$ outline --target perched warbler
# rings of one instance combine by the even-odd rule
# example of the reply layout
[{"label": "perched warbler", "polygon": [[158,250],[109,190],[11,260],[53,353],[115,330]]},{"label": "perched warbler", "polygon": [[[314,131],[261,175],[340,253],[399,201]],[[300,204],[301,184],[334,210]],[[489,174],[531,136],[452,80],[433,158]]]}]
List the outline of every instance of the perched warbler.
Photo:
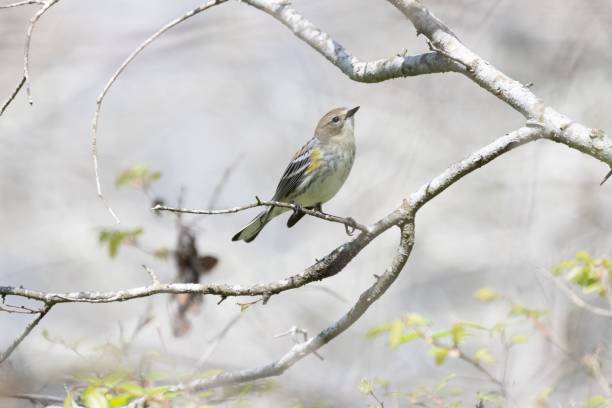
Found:
[{"label": "perched warbler", "polygon": [[[322,204],[330,200],[339,190],[346,180],[354,162],[355,152],[354,127],[354,116],[360,107],[350,109],[344,108],[337,108],[330,111],[321,118],[315,130],[314,136],[294,155],[282,176],[272,200],[295,204],[304,208],[322,210]],[[241,240],[248,242],[254,240],[268,222],[275,217],[291,209],[272,206],[261,213],[231,239],[234,241]],[[291,227],[303,217],[305,213],[295,210],[288,220],[287,226]]]}]

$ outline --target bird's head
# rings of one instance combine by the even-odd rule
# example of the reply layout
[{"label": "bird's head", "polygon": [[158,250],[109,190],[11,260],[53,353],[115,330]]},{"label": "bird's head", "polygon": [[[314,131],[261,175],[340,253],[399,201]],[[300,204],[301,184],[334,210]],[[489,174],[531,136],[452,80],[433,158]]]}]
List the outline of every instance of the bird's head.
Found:
[{"label": "bird's head", "polygon": [[337,138],[343,138],[347,136],[353,137],[354,121],[354,115],[359,110],[359,106],[351,109],[342,107],[331,110],[321,118],[315,130],[315,134],[323,143]]}]

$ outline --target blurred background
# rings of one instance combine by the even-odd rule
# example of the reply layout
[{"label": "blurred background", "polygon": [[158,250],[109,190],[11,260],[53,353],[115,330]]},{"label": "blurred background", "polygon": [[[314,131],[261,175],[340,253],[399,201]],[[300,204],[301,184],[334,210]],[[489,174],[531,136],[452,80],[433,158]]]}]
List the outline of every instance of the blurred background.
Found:
[{"label": "blurred background", "polygon": [[[370,84],[354,83],[270,16],[238,2],[229,2],[190,19],[159,38],[130,65],[110,91],[101,112],[98,147],[103,191],[126,229],[143,228],[138,244],[145,248],[174,248],[177,240],[176,218],[169,213],[157,218],[150,210],[152,198],[162,197],[169,205],[177,205],[182,187],[185,207],[206,208],[219,181],[224,179],[215,207],[235,206],[270,197],[290,156],[311,136],[318,118],[334,106],[362,106],[356,118],[357,159],[348,181],[324,210],[370,224],[393,210],[403,198],[456,161],[524,123],[521,115],[458,74],[429,75]],[[611,255],[612,185],[598,186],[608,167],[562,145],[541,141],[514,150],[454,185],[419,212],[415,250],[397,282],[354,326],[320,351],[323,361],[311,355],[276,379],[277,391],[252,399],[253,406],[290,406],[298,401],[307,406],[364,406],[375,401],[357,390],[362,377],[386,379],[391,390],[407,391],[421,384],[431,386],[452,372],[468,407],[476,392],[496,389],[482,373],[457,358],[437,367],[423,342],[414,342],[390,351],[384,339],[367,339],[367,330],[413,311],[427,317],[435,328],[446,328],[458,319],[493,325],[508,314],[504,304],[483,304],[471,296],[478,287],[494,287],[521,304],[547,311],[545,322],[564,352],[536,333],[509,356],[505,370],[500,359],[489,368],[497,376],[505,375],[511,406],[526,406],[551,386],[551,403],[569,404],[603,392],[579,360],[610,338],[610,321],[577,309],[544,276],[552,266],[584,249],[595,256]],[[112,290],[147,285],[151,280],[141,265],[149,265],[164,282],[175,279],[176,265],[124,245],[113,259],[98,241],[100,229],[116,227],[96,195],[91,156],[90,126],[98,94],[118,66],[135,47],[164,24],[199,4],[195,1],[61,1],[44,15],[33,32],[30,69],[34,106],[22,91],[0,120],[0,283],[47,291]],[[58,305],[0,368],[1,382],[13,390],[63,395],[68,376],[118,364],[104,350],[130,336],[145,315],[151,318],[135,337],[119,364],[136,367],[146,355],[169,372],[189,373],[201,360],[201,370],[252,368],[279,358],[293,345],[291,337],[274,338],[294,325],[314,334],[337,320],[388,265],[399,236],[391,230],[368,246],[342,273],[330,279],[272,297],[267,305],[256,304],[241,312],[236,299],[207,298],[191,319],[192,329],[180,337],[173,336],[173,302],[166,296],[105,305]],[[424,3],[454,31],[466,45],[519,82],[533,82],[532,90],[554,108],[589,126],[610,130],[612,3],[605,0],[539,0],[429,0]],[[218,258],[218,264],[200,280],[246,285],[276,280],[298,273],[347,239],[343,226],[307,217],[289,231],[283,216],[271,223],[251,245],[229,240],[257,211],[228,215],[183,217],[193,228],[199,252]],[[386,58],[406,49],[410,55],[428,51],[425,43],[406,19],[388,3],[363,0],[294,0],[297,10],[363,60]],[[22,7],[0,11],[0,101],[9,96],[21,76],[25,29],[36,8]],[[116,176],[136,163],[162,173],[146,195],[136,188],[115,188]],[[0,313],[0,347],[4,350],[30,320],[30,316]],[[601,360],[605,376],[612,354],[604,343]],[[481,335],[470,348],[491,341]],[[29,406],[8,399],[2,406]]]}]

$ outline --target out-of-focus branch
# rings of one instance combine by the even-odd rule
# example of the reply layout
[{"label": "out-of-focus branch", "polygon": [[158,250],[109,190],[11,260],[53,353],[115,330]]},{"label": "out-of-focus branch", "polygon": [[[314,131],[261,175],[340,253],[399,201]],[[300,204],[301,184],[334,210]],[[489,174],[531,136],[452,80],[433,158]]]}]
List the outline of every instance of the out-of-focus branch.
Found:
[{"label": "out-of-focus branch", "polygon": [[596,315],[608,318],[612,318],[612,310],[608,310],[594,306],[588,303],[573,291],[559,279],[545,272],[544,275],[551,279],[560,291],[576,306]]},{"label": "out-of-focus branch", "polygon": [[14,399],[19,399],[28,401],[34,404],[39,404],[43,406],[54,404],[61,404],[64,402],[64,398],[54,396],[50,395],[34,394],[24,393],[20,393],[18,394],[6,395],[6,397]]},{"label": "out-of-focus branch", "polygon": [[98,196],[102,201],[109,212],[118,225],[119,219],[113,210],[106,201],[102,192],[101,188],[98,164],[97,145],[97,131],[101,107],[106,95],[119,76],[132,61],[149,45],[160,36],[172,28],[190,18],[212,7],[226,2],[228,0],[212,0],[171,21],[157,31],[138,46],[123,62],[107,82],[102,91],[96,100],[96,107],[92,122],[92,154],[95,178]]},{"label": "out-of-focus branch", "polygon": [[254,203],[225,209],[211,210],[177,208],[161,205],[157,205],[151,209],[157,211],[167,211],[179,213],[185,213],[205,215],[212,215],[236,213],[253,208],[262,206],[266,206],[287,208],[296,211],[300,211],[307,215],[322,219],[331,222],[344,224],[345,226],[359,230],[368,234],[369,230],[368,227],[355,221],[351,218],[346,218],[337,216],[314,210],[307,209],[294,204],[275,201],[267,201],[259,200]]},{"label": "out-of-focus branch", "polygon": [[5,361],[34,328],[45,316],[50,310],[52,306],[51,304],[46,304],[41,310],[36,318],[28,324],[22,332],[9,346],[4,352],[0,353],[0,364]]},{"label": "out-of-focus branch", "polygon": [[7,8],[30,4],[40,4],[42,6],[30,20],[26,33],[26,39],[24,48],[23,69],[23,75],[20,81],[10,96],[0,109],[0,116],[1,116],[23,87],[25,84],[29,104],[32,105],[33,101],[31,97],[29,67],[29,58],[31,38],[34,27],[37,22],[46,11],[55,4],[59,2],[59,0],[46,0],[44,1],[27,1],[15,3],[0,7],[1,8]]},{"label": "out-of-focus branch", "polygon": [[41,5],[45,3],[41,0],[25,0],[23,1],[17,2],[4,5],[0,5],[0,9],[4,9],[28,5],[36,4]]}]

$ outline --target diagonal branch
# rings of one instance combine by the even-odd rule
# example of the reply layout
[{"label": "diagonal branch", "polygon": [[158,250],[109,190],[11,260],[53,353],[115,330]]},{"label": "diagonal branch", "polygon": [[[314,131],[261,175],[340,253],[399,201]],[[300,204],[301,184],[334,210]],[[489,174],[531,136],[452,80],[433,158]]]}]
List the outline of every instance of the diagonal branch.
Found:
[{"label": "diagonal branch", "polygon": [[361,61],[328,34],[318,28],[292,8],[288,1],[274,0],[243,0],[243,2],[268,14],[290,29],[296,36],[305,42],[322,55],[352,80],[369,83],[381,82],[389,79],[435,73],[454,72],[464,72],[464,67],[454,61],[443,56],[436,52],[431,52],[414,56],[398,55],[389,58],[365,62]]},{"label": "diagonal branch", "polygon": [[401,239],[390,267],[382,274],[372,286],[362,293],[353,307],[334,324],[321,331],[318,335],[307,341],[297,345],[279,359],[263,367],[219,374],[209,379],[196,380],[186,384],[181,384],[172,388],[173,391],[199,391],[226,385],[240,383],[280,375],[300,360],[316,351],[342,333],[359,319],[375,301],[379,299],[392,284],[399,275],[409,257],[414,241],[414,222],[410,220],[401,226]]},{"label": "diagonal branch", "polygon": [[22,332],[9,346],[4,352],[0,353],[0,364],[6,360],[20,344],[28,335],[33,329],[46,315],[50,310],[53,304],[46,304],[41,310],[38,316],[32,321],[28,324]]},{"label": "diagonal branch", "polygon": [[[546,128],[549,134],[549,139],[569,146],[593,157],[607,164],[612,168],[612,141],[601,129],[589,128],[577,122],[549,107],[525,85],[509,77],[466,47],[446,25],[417,0],[387,0],[406,16],[413,24],[418,33],[425,35],[436,50],[452,59],[460,62],[468,68],[463,71],[456,71],[463,73],[477,84],[509,105],[529,120],[537,122]],[[604,181],[611,175],[611,170]]]},{"label": "diagonal branch", "polygon": [[40,5],[44,4],[43,1],[39,0],[24,0],[22,1],[21,1],[4,5],[0,5],[0,9],[4,9],[22,6],[27,5],[37,4]]}]

